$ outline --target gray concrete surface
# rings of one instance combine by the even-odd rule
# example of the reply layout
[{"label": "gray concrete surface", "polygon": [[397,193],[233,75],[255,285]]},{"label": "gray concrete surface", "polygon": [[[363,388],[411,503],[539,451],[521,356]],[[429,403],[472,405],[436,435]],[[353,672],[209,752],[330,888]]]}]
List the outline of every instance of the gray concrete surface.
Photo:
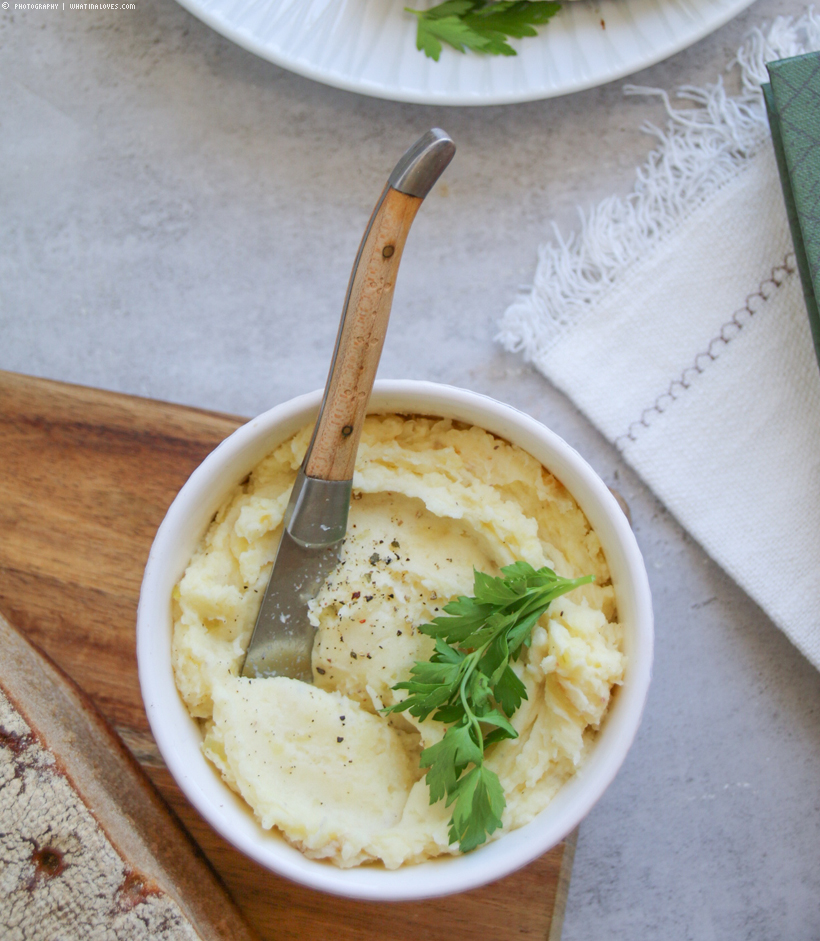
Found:
[{"label": "gray concrete surface", "polygon": [[[0,368],[248,415],[323,383],[351,262],[369,211],[395,158],[420,132],[437,123],[456,137],[459,155],[414,226],[405,255],[380,376],[436,379],[486,392],[528,411],[568,439],[629,502],[652,582],[657,619],[657,656],[653,685],[640,735],[619,777],[581,828],[564,932],[565,941],[600,939],[727,939],[812,941],[820,936],[820,677],[740,590],[709,560],[574,408],[551,385],[492,342],[498,319],[520,285],[528,283],[550,219],[572,230],[576,207],[630,188],[636,167],[652,144],[638,129],[644,119],[663,120],[657,102],[623,97],[620,83],[554,100],[501,108],[443,109],[376,101],[315,84],[253,57],[214,33],[170,0],[138,0],[134,13],[0,12]],[[796,0],[758,0],[747,12],[690,49],[634,77],[638,83],[666,87],[711,81],[724,70],[748,29],[781,12],[803,12]]]}]

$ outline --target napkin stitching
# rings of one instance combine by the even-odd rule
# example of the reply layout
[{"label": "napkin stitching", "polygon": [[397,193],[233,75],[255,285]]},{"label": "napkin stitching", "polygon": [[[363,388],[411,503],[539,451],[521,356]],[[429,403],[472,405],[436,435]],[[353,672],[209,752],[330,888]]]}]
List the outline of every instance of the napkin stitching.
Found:
[{"label": "napkin stitching", "polygon": [[585,212],[579,207],[581,233],[565,238],[553,223],[554,242],[541,247],[533,285],[504,312],[496,339],[509,351],[522,353],[525,359],[539,365],[562,336],[594,311],[595,304],[639,262],[669,238],[701,206],[743,170],[768,137],[768,124],[760,86],[768,79],[765,62],[820,49],[820,20],[811,7],[801,18],[777,17],[764,35],[763,29],[753,29],[728,68],[740,67],[741,94],[728,96],[721,80],[701,88],[683,85],[675,94],[694,106],[675,110],[666,91],[625,85],[625,94],[658,95],[662,100],[669,119],[665,131],[646,122],[641,128],[661,141],[637,172],[633,190],[627,197],[610,197]]},{"label": "napkin stitching", "polygon": [[[744,304],[721,327],[718,333],[710,340],[705,349],[697,354],[692,365],[683,370],[680,377],[672,380],[666,390],[657,397],[652,405],[642,411],[640,418],[629,424],[627,432],[615,438],[614,443],[621,452],[628,446],[628,442],[636,443],[643,429],[649,429],[656,415],[662,415],[691,387],[699,375],[703,374],[710,364],[716,361],[722,352],[764,307],[777,290],[797,271],[795,253],[789,250],[781,264],[773,267],[769,276],[760,283],[758,290],[747,297]],[[753,306],[756,301],[763,302]]]}]

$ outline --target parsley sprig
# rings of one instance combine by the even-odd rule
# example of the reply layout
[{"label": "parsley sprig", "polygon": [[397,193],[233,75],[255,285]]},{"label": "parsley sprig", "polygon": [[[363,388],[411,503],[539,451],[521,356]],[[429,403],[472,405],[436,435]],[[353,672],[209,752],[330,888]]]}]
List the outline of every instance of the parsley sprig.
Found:
[{"label": "parsley sprig", "polygon": [[487,54],[515,56],[517,51],[506,41],[508,37],[519,38],[537,35],[536,27],[544,24],[559,11],[560,3],[549,0],[447,0],[427,10],[404,9],[417,17],[417,48],[437,62],[444,42],[461,52],[468,50]]},{"label": "parsley sprig", "polygon": [[408,711],[422,722],[433,712],[433,719],[449,725],[441,741],[421,751],[420,766],[429,769],[426,775],[431,804],[446,797],[446,806],[454,805],[449,832],[450,844],[458,841],[462,852],[467,852],[484,842],[500,825],[506,801],[498,776],[484,765],[485,748],[497,742],[519,736],[509,721],[527,695],[525,686],[510,666],[531,643],[532,628],[554,599],[593,579],[592,575],[576,579],[563,579],[547,566],[537,570],[523,560],[502,568],[502,578],[474,571],[474,597],[462,596],[444,607],[445,614],[418,628],[421,632],[435,638],[435,651],[428,662],[417,661],[411,670],[411,679],[393,686],[393,690],[408,690],[408,697],[384,710],[388,713]]}]

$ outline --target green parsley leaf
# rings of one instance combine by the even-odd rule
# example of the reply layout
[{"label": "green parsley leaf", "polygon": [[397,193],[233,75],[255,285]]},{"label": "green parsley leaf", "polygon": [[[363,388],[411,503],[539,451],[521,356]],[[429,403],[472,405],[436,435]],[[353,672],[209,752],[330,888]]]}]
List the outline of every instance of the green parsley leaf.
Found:
[{"label": "green parsley leaf", "polygon": [[550,0],[447,0],[427,10],[404,9],[417,17],[417,48],[431,58],[438,62],[444,42],[462,53],[468,50],[488,54],[514,56],[518,53],[506,41],[507,37],[520,38],[537,35],[536,27],[544,24],[558,12],[561,4]]},{"label": "green parsley leaf", "polygon": [[473,767],[458,783],[455,804],[449,832],[449,840],[451,844],[458,841],[462,852],[468,852],[484,842],[486,837],[502,825],[501,816],[505,806],[505,797],[499,780],[496,774],[482,765]]},{"label": "green parsley leaf", "polygon": [[[496,774],[484,766],[485,750],[493,744],[519,735],[509,720],[527,696],[526,687],[510,665],[531,642],[532,629],[553,600],[594,578],[563,579],[547,566],[537,570],[523,561],[502,568],[500,577],[474,571],[474,597],[462,596],[444,606],[444,614],[419,627],[419,631],[435,638],[435,650],[429,661],[414,663],[408,680],[396,684],[392,689],[408,691],[407,697],[384,710],[385,714],[408,711],[422,722],[432,713],[433,719],[449,726],[440,741],[421,752],[420,766],[425,769],[431,804],[446,798],[446,806],[454,805],[450,826],[450,843],[458,841],[463,853],[475,848],[500,826],[506,799]],[[455,7],[474,0],[450,0],[441,6]]]},{"label": "green parsley leaf", "polygon": [[503,711],[508,716],[512,716],[523,700],[528,698],[525,686],[508,664],[505,668],[500,678],[493,688],[493,696]]},{"label": "green parsley leaf", "polygon": [[422,751],[420,758],[420,766],[429,768],[426,778],[433,803],[447,796],[449,803],[457,788],[457,778],[469,763],[480,764],[483,759],[483,746],[476,742],[472,725],[468,723],[450,726],[441,741]]}]

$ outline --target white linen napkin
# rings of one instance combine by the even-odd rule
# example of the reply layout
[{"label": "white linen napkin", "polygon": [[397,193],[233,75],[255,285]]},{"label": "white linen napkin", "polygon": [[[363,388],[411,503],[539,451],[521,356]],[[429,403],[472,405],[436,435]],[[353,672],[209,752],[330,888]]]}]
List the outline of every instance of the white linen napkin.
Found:
[{"label": "white linen napkin", "polygon": [[680,522],[769,615],[816,667],[820,668],[820,382],[760,87],[768,79],[764,62],[820,49],[820,19],[810,12],[798,20],[778,18],[768,30],[753,33],[736,56],[744,91],[730,98],[720,81],[710,87],[678,90],[695,105],[675,111],[664,92],[627,87],[628,93],[663,94],[670,118],[665,132],[648,126],[660,144],[638,171],[634,191],[626,198],[610,198],[586,213],[580,235],[542,247],[533,287],[504,313],[499,339],[507,349],[519,351],[572,400],[618,449]]}]

